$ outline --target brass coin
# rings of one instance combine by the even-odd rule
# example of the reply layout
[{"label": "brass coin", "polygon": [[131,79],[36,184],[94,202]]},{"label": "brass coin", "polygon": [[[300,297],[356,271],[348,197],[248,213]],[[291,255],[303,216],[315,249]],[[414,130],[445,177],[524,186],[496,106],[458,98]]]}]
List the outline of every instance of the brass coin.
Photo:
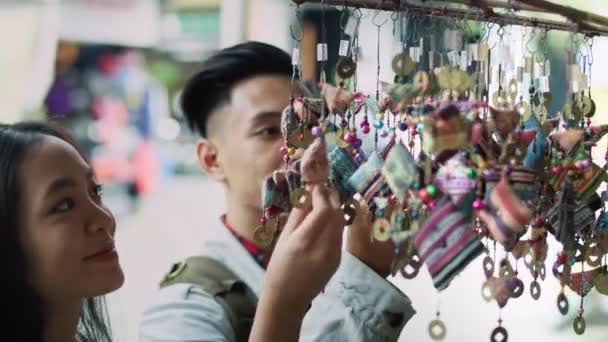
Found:
[{"label": "brass coin", "polygon": [[384,218],[379,218],[375,220],[372,228],[373,232],[373,237],[377,240],[383,242],[389,240],[390,236],[389,231],[390,224],[388,220]]},{"label": "brass coin", "polygon": [[581,102],[580,105],[581,111],[584,116],[590,118],[591,116],[592,118],[595,113],[596,108],[595,103],[590,97],[583,97]]},{"label": "brass coin", "polygon": [[351,77],[355,74],[357,68],[357,64],[350,58],[345,57],[341,58],[336,67],[336,71],[339,77],[343,79],[347,79]]},{"label": "brass coin", "polygon": [[507,330],[504,327],[500,326],[496,328],[492,331],[491,337],[491,341],[494,342],[507,342],[508,340],[508,334]]},{"label": "brass coin", "polygon": [[447,332],[447,329],[445,325],[441,320],[437,319],[431,321],[428,327],[428,331],[431,338],[435,341],[439,341],[443,340],[446,336]]},{"label": "brass coin", "polygon": [[412,255],[406,264],[401,268],[400,272],[403,277],[407,279],[414,279],[417,275],[419,272],[421,265],[419,258],[417,255]]},{"label": "brass coin", "polygon": [[574,320],[573,325],[574,330],[577,335],[580,335],[584,334],[586,328],[586,324],[585,319],[581,316],[579,316]]},{"label": "brass coin", "polygon": [[520,298],[524,291],[524,285],[522,281],[517,278],[515,278],[516,282],[516,286],[515,287],[512,291],[511,296],[513,298]]},{"label": "brass coin", "polygon": [[595,288],[598,292],[599,293],[604,295],[608,295],[608,273],[605,268],[604,270],[603,268],[593,279],[593,283]]},{"label": "brass coin", "polygon": [[263,225],[261,225],[256,228],[254,232],[254,238],[255,242],[261,246],[263,248],[268,246],[273,242],[274,238],[274,231],[271,227]]},{"label": "brass coin", "polygon": [[532,282],[530,286],[530,292],[531,296],[534,300],[538,300],[540,298],[541,294],[541,288],[539,283],[536,280]]},{"label": "brass coin", "polygon": [[303,188],[299,188],[297,189],[291,193],[290,197],[291,203],[293,207],[303,209],[307,209],[311,208],[312,204],[312,200],[310,192],[309,192]]},{"label": "brass coin", "polygon": [[405,76],[411,73],[414,67],[414,64],[410,57],[408,53],[400,53],[393,58],[392,63],[392,68],[394,73],[401,76]]},{"label": "brass coin", "polygon": [[511,278],[514,274],[514,272],[510,264],[507,263],[507,264],[500,267],[499,272],[499,277],[504,279],[507,278]]},{"label": "brass coin", "polygon": [[486,302],[490,302],[491,301],[495,298],[496,294],[496,290],[493,284],[488,280],[482,285],[481,293],[482,297]]},{"label": "brass coin", "polygon": [[563,315],[565,315],[568,313],[569,309],[569,303],[567,298],[563,292],[559,294],[557,300],[557,304],[559,312]]},{"label": "brass coin", "polygon": [[490,276],[493,275],[495,268],[493,259],[489,256],[486,256],[483,260],[483,268],[486,276]]},{"label": "brass coin", "polygon": [[290,144],[297,148],[301,148],[305,149],[313,142],[315,138],[309,130],[304,128],[297,128],[292,131],[289,135],[288,140]]},{"label": "brass coin", "polygon": [[342,206],[342,210],[344,214],[345,220],[345,224],[346,226],[350,226],[354,221],[360,209],[360,203],[353,199],[348,199]]}]

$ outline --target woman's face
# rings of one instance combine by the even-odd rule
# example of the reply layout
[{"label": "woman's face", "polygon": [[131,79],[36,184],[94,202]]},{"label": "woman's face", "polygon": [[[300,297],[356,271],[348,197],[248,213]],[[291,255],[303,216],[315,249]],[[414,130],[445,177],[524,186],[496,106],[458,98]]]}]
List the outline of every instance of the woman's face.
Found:
[{"label": "woman's face", "polygon": [[41,143],[33,145],[22,164],[20,171],[21,199],[19,206],[19,221],[20,237],[25,251],[30,281],[45,301],[56,301],[71,300],[102,295],[117,289],[123,284],[124,278],[114,246],[114,238],[116,223],[110,211],[103,205],[100,195],[100,189],[89,166],[72,145],[58,138],[52,137],[44,137]]}]

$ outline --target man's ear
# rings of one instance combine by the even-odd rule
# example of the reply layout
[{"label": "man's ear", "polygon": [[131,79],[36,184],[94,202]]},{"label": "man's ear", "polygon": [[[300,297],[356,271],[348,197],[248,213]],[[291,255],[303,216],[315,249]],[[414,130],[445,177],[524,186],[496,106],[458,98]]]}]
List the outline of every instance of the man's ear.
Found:
[{"label": "man's ear", "polygon": [[198,140],[197,147],[197,156],[202,170],[206,172],[208,176],[217,181],[221,182],[225,180],[225,176],[224,171],[218,160],[218,148],[214,143],[207,139],[203,139]]}]

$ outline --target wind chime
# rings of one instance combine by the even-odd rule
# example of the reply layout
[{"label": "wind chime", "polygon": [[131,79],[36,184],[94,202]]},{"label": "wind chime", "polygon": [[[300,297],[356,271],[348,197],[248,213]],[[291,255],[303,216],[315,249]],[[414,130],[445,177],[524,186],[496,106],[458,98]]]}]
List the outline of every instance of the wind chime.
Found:
[{"label": "wind chime", "polygon": [[[449,21],[440,40],[432,29],[423,31],[411,23],[432,20],[406,6],[390,15],[401,49],[392,59],[381,55],[380,31],[389,21],[376,14],[370,19],[377,30],[375,95],[366,95],[357,90],[360,24],[364,17],[361,10],[344,7],[340,28],[339,59],[336,68],[336,86],[326,83],[328,52],[325,23],[325,5],[322,1],[322,31],[316,54],[321,71],[320,83],[314,87],[301,83],[300,34],[294,32],[293,69],[294,94],[282,117],[284,167],[266,179],[263,189],[264,211],[255,235],[257,242],[265,246],[275,242],[280,226],[279,217],[294,208],[311,207],[311,196],[306,186],[319,177],[314,150],[300,158],[297,151],[305,150],[318,137],[323,137],[327,150],[328,175],[324,179],[339,190],[347,226],[359,215],[369,216],[370,239],[382,242],[392,240],[396,250],[391,272],[413,280],[425,264],[438,294],[449,286],[452,280],[474,260],[482,255],[484,280],[480,294],[485,301],[496,301],[500,309],[526,292],[520,265],[522,261],[533,280],[528,284],[529,294],[535,301],[541,297],[541,282],[547,278],[546,262],[553,262],[551,272],[563,289],[557,294],[556,307],[565,316],[571,307],[564,290],[567,286],[581,298],[573,324],[574,332],[582,335],[585,330],[583,299],[593,288],[608,296],[608,215],[605,208],[608,192],[597,193],[608,177],[608,151],[603,168],[592,161],[591,150],[608,131],[608,125],[593,126],[591,120],[596,110],[589,83],[593,61],[593,38],[571,34],[568,56],[568,100],[562,111],[551,116],[548,109],[552,101],[550,83],[551,69],[547,52],[548,28],[530,28],[516,47],[511,44],[510,26],[501,25],[495,30],[496,42],[490,45],[492,24],[484,23],[481,36],[473,39],[465,35],[466,22]],[[437,315],[428,328],[431,339],[441,341],[448,335],[438,306]],[[508,341],[508,334],[499,312],[496,328],[491,333],[491,341]],[[548,259],[548,237],[553,236],[563,247],[555,260]],[[380,82],[381,69],[390,66],[395,76],[393,83]],[[374,148],[366,153],[362,146],[365,135],[373,136]],[[301,25],[302,12],[299,4],[295,13]],[[534,37],[538,39],[538,48],[531,48]]]}]

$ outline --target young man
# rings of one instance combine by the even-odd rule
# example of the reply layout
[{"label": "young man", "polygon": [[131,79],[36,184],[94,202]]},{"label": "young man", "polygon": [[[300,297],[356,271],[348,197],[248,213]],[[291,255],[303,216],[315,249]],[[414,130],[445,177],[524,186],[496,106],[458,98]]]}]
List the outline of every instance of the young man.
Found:
[{"label": "young man", "polygon": [[[292,69],[290,56],[278,48],[258,42],[248,42],[224,49],[206,61],[201,71],[189,81],[183,92],[182,109],[190,125],[203,136],[198,144],[197,154],[201,167],[210,177],[223,185],[226,201],[226,212],[216,226],[204,228],[212,230],[214,236],[204,242],[200,254],[218,261],[232,272],[258,296],[262,287],[265,266],[272,252],[260,249],[255,244],[254,231],[261,217],[261,186],[265,178],[283,165],[279,150],[283,142],[280,128],[281,112],[289,103],[292,90]],[[403,327],[415,312],[408,298],[385,279],[389,274],[392,252],[390,244],[370,243],[368,227],[353,228],[348,228],[346,246],[339,268],[322,293],[312,303],[303,322],[300,341],[396,341]],[[218,295],[221,291],[211,291],[185,281],[161,288],[158,298],[144,313],[140,331],[141,342],[162,341],[243,341],[234,313]]]}]

